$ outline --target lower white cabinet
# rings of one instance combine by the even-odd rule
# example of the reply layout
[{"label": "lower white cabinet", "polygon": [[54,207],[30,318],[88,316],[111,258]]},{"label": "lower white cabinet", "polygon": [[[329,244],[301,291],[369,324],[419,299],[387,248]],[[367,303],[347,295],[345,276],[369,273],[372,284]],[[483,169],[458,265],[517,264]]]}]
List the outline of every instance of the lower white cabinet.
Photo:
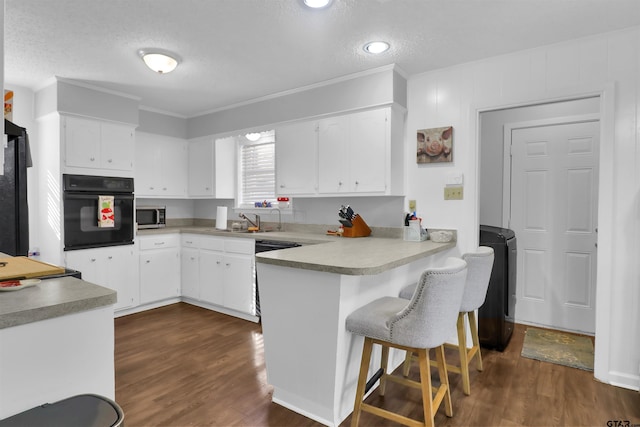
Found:
[{"label": "lower white cabinet", "polygon": [[139,236],[140,303],[144,304],[179,297],[181,293],[180,238],[180,234],[165,234],[161,235]]},{"label": "lower white cabinet", "polygon": [[79,250],[65,252],[65,267],[81,271],[83,280],[115,290],[117,294],[117,301],[114,307],[115,311],[137,306],[139,300],[139,296],[137,251],[134,245],[126,245],[101,248]]},{"label": "lower white cabinet", "polygon": [[207,236],[186,234],[181,237],[182,251],[182,295],[202,302],[212,304],[251,315],[255,315],[254,266],[254,240],[242,238],[224,238],[213,236]]}]

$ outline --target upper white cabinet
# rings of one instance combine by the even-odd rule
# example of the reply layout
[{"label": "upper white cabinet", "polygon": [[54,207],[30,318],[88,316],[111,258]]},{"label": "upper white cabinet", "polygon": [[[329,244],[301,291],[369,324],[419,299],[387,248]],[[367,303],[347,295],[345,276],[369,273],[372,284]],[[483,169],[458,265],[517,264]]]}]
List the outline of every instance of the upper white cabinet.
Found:
[{"label": "upper white cabinet", "polygon": [[62,116],[63,125],[65,164],[66,168],[83,168],[128,171],[133,171],[134,149],[134,129],[132,125],[119,124],[69,116]]},{"label": "upper white cabinet", "polygon": [[208,137],[189,141],[188,146],[188,193],[189,197],[235,198],[235,174],[236,150],[234,145],[225,140],[215,140],[211,137]]},{"label": "upper white cabinet", "polygon": [[137,132],[135,146],[135,159],[136,163],[135,174],[136,185],[135,192],[137,197],[159,197],[164,198],[183,197],[187,196],[187,171],[188,157],[186,140],[161,135]]},{"label": "upper white cabinet", "polygon": [[318,189],[318,121],[308,121],[276,127],[276,193],[283,196],[298,195],[314,195]]},{"label": "upper white cabinet", "polygon": [[[401,160],[403,144],[402,138],[398,139],[393,138],[392,126],[400,127],[403,123],[394,123],[391,107],[323,119],[319,123],[318,149],[319,171],[318,189],[320,194],[366,193],[371,194],[401,194],[396,181],[392,181],[392,175],[401,173]],[[398,169],[392,174],[392,169]]]},{"label": "upper white cabinet", "polygon": [[320,196],[347,195],[403,195],[404,189],[404,113],[393,107],[381,108],[281,126],[276,129],[276,190],[278,195],[297,195]]}]

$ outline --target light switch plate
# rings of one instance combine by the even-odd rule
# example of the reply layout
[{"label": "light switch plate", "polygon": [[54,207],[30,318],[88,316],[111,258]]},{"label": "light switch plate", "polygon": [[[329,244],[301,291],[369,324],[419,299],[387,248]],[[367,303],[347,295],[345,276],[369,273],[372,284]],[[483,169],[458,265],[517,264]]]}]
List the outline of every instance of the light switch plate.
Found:
[{"label": "light switch plate", "polygon": [[447,200],[462,200],[463,198],[463,187],[461,186],[446,186],[444,189],[444,199]]}]

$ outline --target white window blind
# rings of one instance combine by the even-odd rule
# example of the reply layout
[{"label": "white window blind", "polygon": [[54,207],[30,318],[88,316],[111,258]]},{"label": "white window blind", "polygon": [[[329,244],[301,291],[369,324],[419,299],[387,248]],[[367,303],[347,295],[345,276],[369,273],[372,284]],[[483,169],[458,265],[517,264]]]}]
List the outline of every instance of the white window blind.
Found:
[{"label": "white window blind", "polygon": [[269,138],[261,138],[261,140],[252,144],[243,144],[241,147],[241,184],[240,205],[245,207],[254,206],[254,203],[263,201],[272,202],[276,201],[275,192],[275,143],[273,137]]}]

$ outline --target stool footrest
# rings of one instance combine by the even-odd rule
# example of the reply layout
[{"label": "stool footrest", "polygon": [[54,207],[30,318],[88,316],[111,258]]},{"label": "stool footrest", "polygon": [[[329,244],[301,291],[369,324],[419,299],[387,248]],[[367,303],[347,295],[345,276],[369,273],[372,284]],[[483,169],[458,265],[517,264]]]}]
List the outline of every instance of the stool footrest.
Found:
[{"label": "stool footrest", "polygon": [[374,374],[367,382],[365,386],[365,390],[364,393],[366,394],[382,376],[384,374],[384,370],[383,368],[379,368]]}]

